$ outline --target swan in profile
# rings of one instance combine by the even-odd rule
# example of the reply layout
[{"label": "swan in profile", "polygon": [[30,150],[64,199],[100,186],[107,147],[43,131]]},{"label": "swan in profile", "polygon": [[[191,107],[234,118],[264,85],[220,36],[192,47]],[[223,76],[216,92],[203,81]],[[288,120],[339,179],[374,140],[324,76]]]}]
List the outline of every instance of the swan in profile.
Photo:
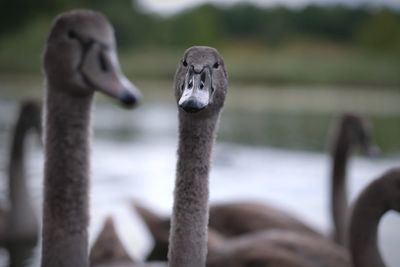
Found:
[{"label": "swan in profile", "polygon": [[126,106],[132,107],[137,103],[140,96],[138,91],[120,71],[116,53],[116,47],[113,28],[106,18],[102,14],[87,10],[74,10],[60,15],[56,18],[50,31],[44,53],[44,70],[46,81],[44,140],[45,146],[44,192],[43,213],[42,252],[41,267],[89,267],[88,255],[89,189],[89,165],[92,99],[97,90],[117,99]]},{"label": "swan in profile", "polygon": [[334,241],[340,245],[345,246],[346,224],[348,211],[347,188],[347,167],[350,155],[353,149],[358,146],[365,155],[375,155],[378,151],[378,147],[371,142],[371,126],[368,120],[363,116],[351,113],[347,113],[342,116],[337,124],[337,128],[333,139],[332,148],[332,164],[330,192],[330,199],[331,213],[333,225],[333,232],[332,237]]},{"label": "swan in profile", "polygon": [[380,177],[369,184],[359,195],[354,203],[353,210],[350,217],[349,230],[349,248],[351,252],[353,267],[386,267],[378,248],[378,227],[380,220],[386,212],[392,210],[400,213],[400,168],[395,168],[386,172]]},{"label": "swan in profile", "polygon": [[10,144],[10,155],[8,167],[9,208],[0,210],[0,242],[8,250],[10,259],[10,266],[19,266],[29,258],[33,249],[37,242],[39,229],[36,213],[32,205],[26,179],[26,163],[25,140],[28,134],[33,130],[41,135],[41,102],[34,100],[28,99],[21,102],[17,120],[12,133],[12,140]]}]

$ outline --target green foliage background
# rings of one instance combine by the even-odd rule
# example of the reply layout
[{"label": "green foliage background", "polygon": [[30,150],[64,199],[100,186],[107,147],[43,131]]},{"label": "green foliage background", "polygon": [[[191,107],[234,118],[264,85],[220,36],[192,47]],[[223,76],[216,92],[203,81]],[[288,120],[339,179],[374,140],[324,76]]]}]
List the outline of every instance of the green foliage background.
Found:
[{"label": "green foliage background", "polygon": [[129,75],[135,75],[143,78],[164,79],[172,73],[182,52],[186,47],[194,45],[205,45],[214,46],[222,51],[231,69],[231,78],[248,82],[297,83],[374,84],[398,87],[400,83],[400,11],[385,8],[375,9],[364,7],[350,7],[339,5],[309,5],[299,9],[292,9],[282,6],[262,8],[248,4],[239,4],[229,7],[221,7],[208,4],[184,11],[169,17],[162,17],[142,11],[135,2],[127,0],[110,1],[104,0],[36,0],[1,0],[0,17],[0,73],[39,73],[41,51],[52,20],[58,13],[74,8],[91,8],[102,12],[109,17],[114,26],[123,64]]}]

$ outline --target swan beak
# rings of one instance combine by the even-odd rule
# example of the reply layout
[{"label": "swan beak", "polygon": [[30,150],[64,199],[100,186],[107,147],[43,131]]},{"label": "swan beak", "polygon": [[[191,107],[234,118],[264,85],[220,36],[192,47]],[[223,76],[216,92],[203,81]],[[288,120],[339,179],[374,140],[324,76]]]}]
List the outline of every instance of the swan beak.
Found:
[{"label": "swan beak", "polygon": [[212,88],[211,83],[211,72],[209,68],[205,68],[199,73],[195,73],[193,68],[190,68],[187,73],[185,79],[181,97],[180,98],[178,103],[179,107],[187,112],[194,113],[199,111],[205,108],[210,104]]},{"label": "swan beak", "polygon": [[120,69],[119,63],[116,54],[115,50],[110,48],[106,49],[100,46],[95,44],[87,53],[80,70],[85,82],[92,88],[118,100],[127,107],[133,107],[141,100],[141,93],[124,75]]}]

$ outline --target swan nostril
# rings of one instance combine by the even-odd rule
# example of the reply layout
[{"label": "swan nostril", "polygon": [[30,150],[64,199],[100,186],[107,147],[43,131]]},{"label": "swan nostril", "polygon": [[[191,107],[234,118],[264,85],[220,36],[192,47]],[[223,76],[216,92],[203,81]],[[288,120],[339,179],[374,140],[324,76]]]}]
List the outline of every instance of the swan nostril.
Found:
[{"label": "swan nostril", "polygon": [[206,73],[204,70],[201,75],[201,82],[203,82],[204,83],[206,79]]}]

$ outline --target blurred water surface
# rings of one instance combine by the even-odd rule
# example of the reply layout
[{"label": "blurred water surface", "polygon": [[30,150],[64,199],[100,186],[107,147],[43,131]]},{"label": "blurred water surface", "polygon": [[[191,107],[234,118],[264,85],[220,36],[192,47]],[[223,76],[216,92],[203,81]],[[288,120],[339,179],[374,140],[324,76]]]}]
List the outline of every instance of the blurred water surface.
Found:
[{"label": "blurred water surface", "polygon": [[[214,153],[211,177],[211,202],[242,200],[255,200],[273,203],[294,213],[323,232],[329,233],[330,225],[328,205],[328,182],[330,163],[326,138],[335,116],[345,111],[360,112],[369,115],[374,125],[374,139],[382,148],[383,154],[376,158],[355,157],[351,162],[348,174],[351,199],[370,181],[391,167],[399,166],[400,158],[400,93],[394,89],[376,88],[318,88],[284,87],[274,88],[258,85],[232,84],[222,118],[220,132]],[[91,202],[91,241],[95,238],[105,216],[114,214],[121,237],[135,257],[143,258],[153,243],[141,220],[132,212],[129,204],[134,200],[142,203],[165,215],[170,214],[175,172],[177,133],[177,116],[170,82],[137,82],[145,97],[142,106],[133,111],[121,109],[105,98],[98,96],[93,112],[93,122]],[[26,95],[42,97],[42,84],[39,78],[14,79],[9,77],[0,81],[0,172],[4,177],[7,158],[9,135],[17,109],[18,100]],[[383,254],[390,266],[395,267],[400,261],[398,253],[400,216],[391,213],[384,218],[380,228],[380,242]],[[35,138],[29,138],[29,150],[28,173],[31,192],[35,205],[40,213],[42,194],[43,160],[42,149]],[[1,178],[1,201],[5,201],[6,186]],[[6,260],[2,253],[0,260]]]}]

